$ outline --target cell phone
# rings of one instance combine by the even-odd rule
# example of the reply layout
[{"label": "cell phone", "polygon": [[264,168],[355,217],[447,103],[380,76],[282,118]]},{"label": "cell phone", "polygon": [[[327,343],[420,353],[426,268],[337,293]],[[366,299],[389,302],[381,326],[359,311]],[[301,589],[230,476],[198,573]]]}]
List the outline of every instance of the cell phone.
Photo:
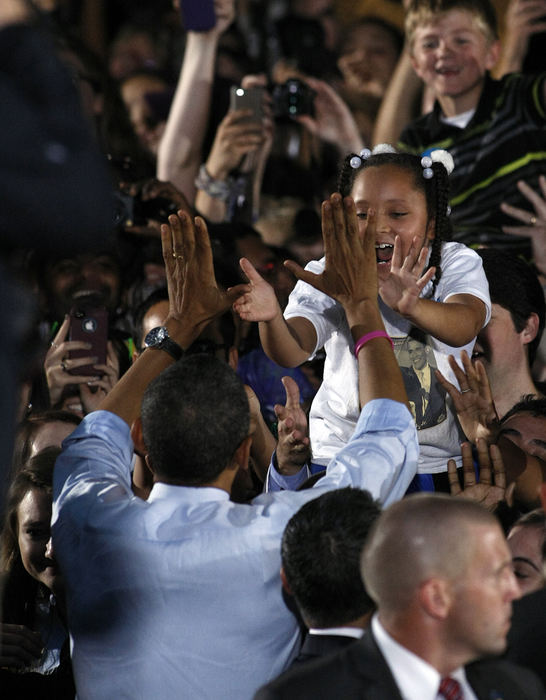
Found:
[{"label": "cell phone", "polygon": [[216,26],[216,17],[213,0],[180,0],[180,8],[183,24],[186,31],[192,31],[201,32],[208,31]]},{"label": "cell phone", "polygon": [[263,103],[263,87],[257,86],[246,89],[236,86],[232,86],[230,92],[230,111],[245,110],[252,110],[252,114],[249,118],[249,121],[256,122],[261,122],[264,116]]},{"label": "cell phone", "polygon": [[[97,358],[96,364],[106,364],[107,352],[108,324],[108,313],[105,307],[91,308],[73,307],[70,312],[69,341],[81,341],[91,344],[91,349],[73,350],[69,352],[69,359],[74,359],[92,356]],[[99,376],[103,374],[92,365],[86,365],[69,369],[68,372],[73,375],[94,376]]]}]

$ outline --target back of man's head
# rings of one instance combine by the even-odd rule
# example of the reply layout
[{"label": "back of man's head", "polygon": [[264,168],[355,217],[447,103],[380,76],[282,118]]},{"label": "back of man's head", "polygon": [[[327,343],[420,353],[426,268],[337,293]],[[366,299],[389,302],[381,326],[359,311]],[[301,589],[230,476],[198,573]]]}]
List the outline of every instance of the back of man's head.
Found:
[{"label": "back of man's head", "polygon": [[368,492],[358,489],[346,488],[327,493],[305,504],[289,521],[284,532],[281,551],[283,568],[286,580],[306,623],[310,627],[325,628],[343,625],[356,620],[372,610],[374,606],[362,583],[359,569],[360,555],[370,528],[381,512],[379,505]]},{"label": "back of man's head", "polygon": [[148,387],[143,398],[141,411],[143,436],[151,466],[158,478],[188,485],[201,485],[211,483],[230,463],[237,448],[249,433],[249,409],[247,396],[240,381],[229,365],[211,356],[198,354],[184,358],[161,373]]},{"label": "back of man's head", "polygon": [[472,15],[475,25],[485,36],[490,43],[498,38],[498,27],[496,11],[490,0],[411,0],[406,10],[405,21],[405,29],[407,42],[411,49],[415,31],[417,27],[437,21],[439,17],[450,11],[465,11]]},{"label": "back of man's head", "polygon": [[376,522],[364,548],[361,560],[361,574],[367,589],[381,611],[392,613],[405,610],[413,599],[420,585],[428,578],[441,577],[455,581],[464,575],[473,552],[473,542],[472,525],[495,526],[498,522],[486,509],[472,501],[441,494],[416,494],[394,504],[384,511]]},{"label": "back of man's head", "polygon": [[520,258],[507,252],[491,248],[477,250],[482,259],[484,271],[488,280],[491,302],[501,306],[510,312],[515,328],[518,333],[524,329],[531,314],[536,312],[539,322],[539,327],[536,337],[528,344],[529,364],[533,363],[545,324],[546,308],[543,289],[533,268]]}]

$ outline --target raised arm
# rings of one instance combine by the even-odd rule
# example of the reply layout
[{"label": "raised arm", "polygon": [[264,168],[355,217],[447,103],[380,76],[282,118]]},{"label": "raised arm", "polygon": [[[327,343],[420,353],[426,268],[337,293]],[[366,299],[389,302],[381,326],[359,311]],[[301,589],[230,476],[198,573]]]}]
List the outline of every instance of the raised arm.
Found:
[{"label": "raised arm", "polygon": [[234,18],[234,0],[215,0],[216,26],[208,32],[188,32],[183,62],[178,83],[165,130],[159,146],[157,168],[158,179],[172,182],[187,198],[190,202],[194,202],[195,192],[194,182],[202,157],[202,145],[208,121],[218,42],[221,35],[229,26]]},{"label": "raised arm", "polygon": [[413,109],[414,105],[422,88],[422,82],[413,69],[409,52],[405,47],[402,53],[384,96],[376,120],[372,140],[372,144],[385,143],[397,143],[404,128],[414,118]]},{"label": "raised arm", "polygon": [[242,258],[240,262],[241,268],[249,280],[248,284],[243,287],[245,293],[239,297],[234,305],[235,310],[243,320],[259,322],[260,339],[264,350],[270,359],[285,367],[292,367],[300,365],[307,360],[314,349],[317,341],[316,333],[313,325],[306,318],[293,318],[286,321],[271,285],[266,282],[246,258]]},{"label": "raised arm", "polygon": [[[228,310],[242,290],[238,286],[226,292],[219,288],[215,279],[209,237],[204,220],[197,216],[194,223],[184,211],[179,211],[178,215],[169,216],[169,224],[161,227],[161,240],[166,272],[169,297],[169,311],[165,322],[169,335],[183,350],[188,348],[213,318]],[[140,414],[141,399],[148,384],[164,369],[175,361],[170,354],[160,349],[147,348],[97,408],[117,414],[130,425]]]},{"label": "raised arm", "polygon": [[542,0],[511,0],[508,5],[505,16],[505,34],[502,42],[500,59],[495,68],[495,74],[499,77],[511,72],[521,72],[528,49],[531,37],[538,33],[546,31],[546,3]]},{"label": "raised arm", "polygon": [[389,398],[407,405],[407,397],[401,373],[384,326],[378,304],[378,287],[375,245],[376,235],[376,212],[372,209],[368,209],[368,221],[363,241],[360,240],[358,223],[354,201],[349,196],[342,201],[341,194],[335,193],[322,205],[322,222],[326,261],[325,269],[320,275],[305,270],[293,262],[286,262],[287,267],[299,278],[335,299],[343,306],[353,339],[359,348],[357,352],[359,371],[359,394],[361,406],[376,398]]},{"label": "raised arm", "polygon": [[380,284],[379,291],[384,303],[409,320],[417,327],[441,341],[453,347],[460,347],[472,341],[484,325],[487,311],[484,302],[471,294],[453,294],[444,303],[421,297],[420,293],[433,276],[436,268],[431,268],[423,274],[428,250],[424,247],[419,251],[415,238],[407,255],[403,260],[400,239],[396,236],[389,276]]}]

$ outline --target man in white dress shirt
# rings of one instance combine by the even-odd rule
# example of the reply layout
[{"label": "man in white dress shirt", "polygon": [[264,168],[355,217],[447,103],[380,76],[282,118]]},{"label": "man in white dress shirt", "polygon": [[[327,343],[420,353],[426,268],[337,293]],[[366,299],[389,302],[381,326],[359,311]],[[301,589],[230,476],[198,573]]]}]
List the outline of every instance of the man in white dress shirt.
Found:
[{"label": "man in white dress shirt", "polygon": [[[359,388],[362,413],[349,444],[332,461],[318,486],[307,491],[262,494],[247,505],[229,501],[230,489],[238,469],[247,469],[250,446],[248,404],[242,385],[226,363],[196,354],[175,363],[173,357],[190,346],[211,319],[226,310],[246,284],[227,293],[216,286],[207,229],[199,217],[195,224],[182,212],[162,228],[163,251],[169,285],[170,308],[164,325],[147,340],[148,347],[100,405],[65,442],[55,470],[53,532],[56,555],[65,576],[74,673],[79,699],[249,699],[259,686],[282,671],[299,650],[299,626],[282,601],[280,574],[280,540],[287,521],[304,503],[331,489],[347,486],[365,488],[384,505],[402,497],[415,473],[418,453],[417,438],[401,376],[378,310],[374,222],[364,243],[360,242],[354,204],[334,195],[324,207],[323,227],[326,243],[328,273],[314,281],[343,304],[355,342],[361,338],[357,363],[368,380]],[[136,440],[144,442],[155,483],[147,502],[136,498],[131,491],[132,432]]]}]

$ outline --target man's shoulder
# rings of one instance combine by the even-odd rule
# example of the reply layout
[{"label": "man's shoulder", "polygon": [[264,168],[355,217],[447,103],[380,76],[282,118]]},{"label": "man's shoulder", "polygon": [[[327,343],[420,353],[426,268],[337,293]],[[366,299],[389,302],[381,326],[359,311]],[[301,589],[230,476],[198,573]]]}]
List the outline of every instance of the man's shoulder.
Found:
[{"label": "man's shoulder", "polygon": [[479,697],[501,697],[505,700],[544,700],[546,696],[545,690],[539,678],[531,671],[505,659],[492,658],[480,660],[468,665],[465,670],[469,683]]},{"label": "man's shoulder", "polygon": [[318,697],[326,699],[363,700],[371,699],[394,700],[402,700],[390,671],[371,634],[367,632],[363,638],[352,643],[344,649],[325,657],[296,666],[262,688],[256,695],[256,700],[292,699],[297,700],[314,699]]}]

